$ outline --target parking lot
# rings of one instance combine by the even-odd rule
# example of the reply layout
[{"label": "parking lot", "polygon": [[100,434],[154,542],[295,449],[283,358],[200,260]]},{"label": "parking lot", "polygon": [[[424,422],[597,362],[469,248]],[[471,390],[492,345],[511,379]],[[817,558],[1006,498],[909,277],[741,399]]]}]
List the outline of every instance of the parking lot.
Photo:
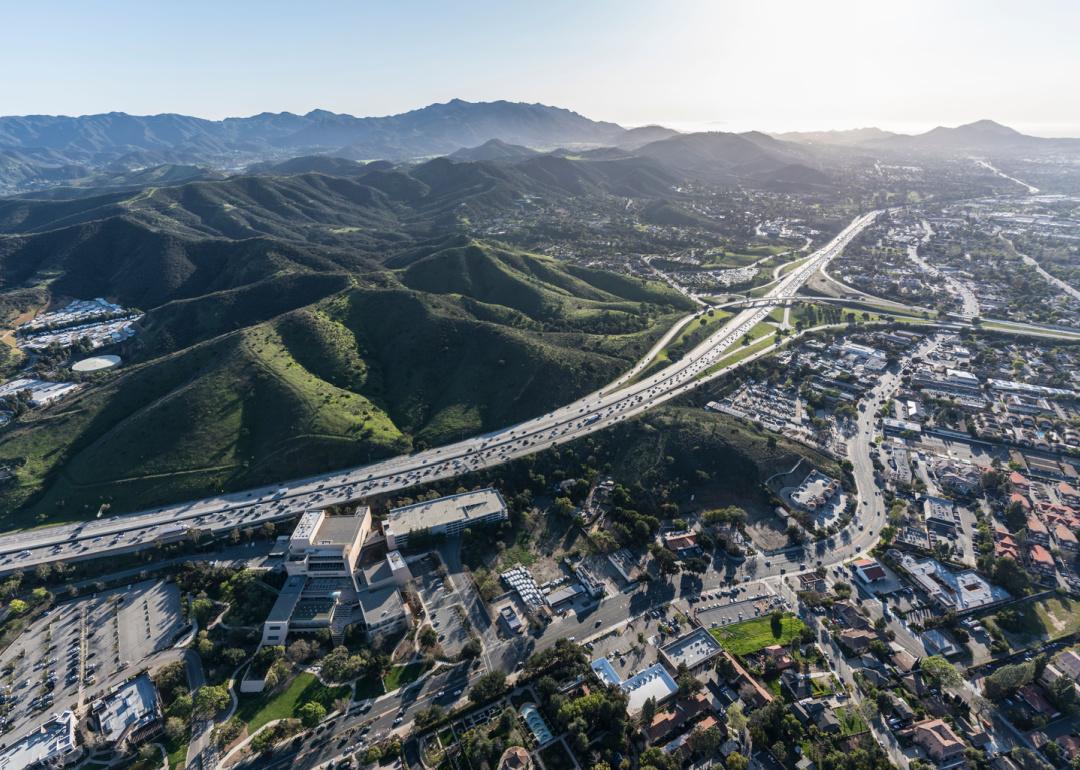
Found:
[{"label": "parking lot", "polygon": [[74,707],[97,696],[107,681],[117,673],[136,668],[148,656],[171,645],[184,626],[180,611],[179,591],[174,584],[149,581],[60,604],[30,625],[5,652],[0,662],[2,678],[4,741],[10,744],[35,728],[42,720],[40,715]]},{"label": "parking lot", "polygon": [[660,647],[690,630],[689,622],[680,614],[665,607],[651,610],[622,627],[591,642],[590,656],[594,659],[603,657],[608,659],[621,677],[626,678],[657,662]]},{"label": "parking lot", "polygon": [[701,601],[692,606],[692,611],[700,623],[706,627],[720,627],[765,614],[775,609],[785,609],[785,603],[770,587],[757,585],[753,590],[742,587],[731,589],[723,589],[702,594]]},{"label": "parking lot", "polygon": [[466,618],[466,612],[456,592],[452,578],[444,575],[437,560],[429,556],[410,565],[410,569],[416,579],[417,589],[422,602],[428,613],[428,620],[438,634],[439,644],[446,656],[453,658],[460,654],[464,645],[470,639],[470,626]]}]

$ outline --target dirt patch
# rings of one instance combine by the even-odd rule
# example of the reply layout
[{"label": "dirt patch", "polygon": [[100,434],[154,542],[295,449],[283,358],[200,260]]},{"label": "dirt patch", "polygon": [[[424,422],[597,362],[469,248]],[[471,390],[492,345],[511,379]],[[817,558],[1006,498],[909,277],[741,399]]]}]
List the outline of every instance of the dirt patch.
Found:
[{"label": "dirt patch", "polygon": [[751,497],[735,494],[728,488],[714,485],[698,489],[691,511],[699,512],[733,505],[743,508],[747,513],[746,532],[757,547],[766,550],[781,548],[787,545],[786,522],[775,514],[765,495],[756,495]]}]

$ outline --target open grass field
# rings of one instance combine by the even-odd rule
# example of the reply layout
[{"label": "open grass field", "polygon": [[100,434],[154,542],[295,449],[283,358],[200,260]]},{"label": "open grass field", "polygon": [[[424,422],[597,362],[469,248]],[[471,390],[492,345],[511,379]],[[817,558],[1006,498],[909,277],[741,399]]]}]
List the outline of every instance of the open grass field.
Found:
[{"label": "open grass field", "polygon": [[235,715],[246,723],[249,734],[273,720],[292,718],[303,704],[314,701],[322,704],[328,711],[332,710],[334,701],[349,696],[350,688],[346,686],[328,687],[319,682],[315,676],[306,672],[301,672],[294,677],[285,688],[272,694],[241,695]]},{"label": "open grass field", "polygon": [[766,647],[775,644],[786,645],[798,637],[805,626],[802,620],[792,614],[784,614],[780,621],[778,632],[774,629],[772,618],[768,616],[754,618],[726,626],[711,629],[710,632],[725,649],[734,655],[743,656],[757,652]]},{"label": "open grass field", "polygon": [[1017,618],[1015,623],[1000,622],[1000,612],[982,619],[987,626],[999,629],[1012,646],[1017,648],[1048,642],[1080,632],[1080,600],[1064,596],[1052,596],[1015,604],[1003,611],[1016,610]]}]

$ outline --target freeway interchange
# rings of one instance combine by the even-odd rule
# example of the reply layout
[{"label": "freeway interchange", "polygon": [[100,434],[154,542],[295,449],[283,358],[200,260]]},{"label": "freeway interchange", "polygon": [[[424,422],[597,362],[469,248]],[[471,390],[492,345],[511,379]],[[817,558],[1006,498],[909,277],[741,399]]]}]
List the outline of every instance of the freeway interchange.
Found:
[{"label": "freeway interchange", "polygon": [[[310,509],[345,503],[487,468],[576,439],[646,411],[691,390],[712,377],[739,364],[739,360],[716,369],[746,335],[772,311],[772,303],[743,310],[677,362],[645,378],[606,389],[598,391],[548,413],[507,428],[434,449],[287,483],[157,508],[135,514],[18,532],[0,537],[0,574],[46,563],[77,560],[135,551],[184,536],[190,530],[218,533],[291,517]],[[763,299],[788,297],[843,250],[881,212],[875,211],[857,216],[845,229],[781,280]]]}]

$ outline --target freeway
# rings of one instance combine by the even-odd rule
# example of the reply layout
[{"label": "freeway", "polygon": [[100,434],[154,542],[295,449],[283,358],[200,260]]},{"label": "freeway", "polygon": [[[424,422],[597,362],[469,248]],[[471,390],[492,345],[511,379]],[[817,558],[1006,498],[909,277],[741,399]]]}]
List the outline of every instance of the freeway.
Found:
[{"label": "freeway", "polygon": [[[306,510],[355,501],[497,465],[580,438],[641,413],[693,389],[759,323],[766,319],[772,308],[771,304],[742,310],[679,361],[650,376],[608,391],[600,390],[539,417],[500,430],[411,455],[400,456],[363,467],[342,470],[287,483],[163,507],[125,516],[17,532],[0,538],[0,573],[29,568],[37,564],[90,558],[133,551],[184,537],[189,530],[217,533],[295,516]],[[875,211],[857,216],[845,229],[781,280],[767,296],[789,296],[844,249],[881,212]]]}]

